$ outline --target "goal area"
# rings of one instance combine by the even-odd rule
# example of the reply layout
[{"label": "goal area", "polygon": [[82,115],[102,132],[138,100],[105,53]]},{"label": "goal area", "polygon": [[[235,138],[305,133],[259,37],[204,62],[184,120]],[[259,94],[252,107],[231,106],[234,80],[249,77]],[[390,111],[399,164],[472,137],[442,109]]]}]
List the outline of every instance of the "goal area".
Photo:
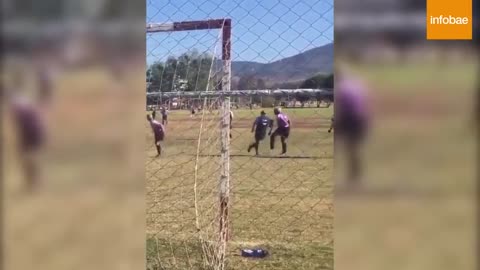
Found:
[{"label": "goal area", "polygon": [[[223,18],[210,20],[161,23],[146,23],[147,44],[146,105],[148,114],[156,113],[156,120],[164,124],[166,131],[161,157],[157,157],[151,127],[146,122],[146,143],[147,269],[253,269],[242,265],[239,249],[265,247],[303,256],[304,247],[316,249],[329,245],[331,212],[331,184],[325,176],[333,166],[333,136],[326,132],[331,120],[333,95],[332,89],[260,89],[240,90],[232,88],[236,76],[232,72],[232,19]],[[273,120],[273,107],[281,107],[293,122],[288,155],[280,157],[269,149],[269,135],[264,139],[257,155],[248,147],[254,138],[251,125],[263,110]],[[282,146],[278,140],[276,151]]]},{"label": "goal area", "polygon": [[[151,219],[171,219],[167,222],[177,223],[178,229],[166,228],[155,220],[151,221],[150,231],[156,244],[156,248],[159,253],[164,252],[161,259],[165,265],[181,265],[185,268],[193,268],[224,269],[229,228],[229,195],[230,185],[229,181],[230,105],[230,97],[226,95],[214,99],[200,98],[185,105],[194,110],[202,106],[204,112],[199,116],[201,119],[195,129],[195,138],[190,142],[192,146],[191,157],[187,157],[181,164],[169,164],[171,168],[185,187],[170,187],[170,191],[186,194],[170,194],[171,198],[160,201],[153,199],[161,193],[158,189],[166,188],[169,184],[159,187],[154,184],[149,189],[152,193],[150,204],[157,209],[150,215]],[[200,34],[193,37],[184,34],[177,36],[181,40],[165,53],[160,47],[160,54],[175,56],[176,47],[188,43],[202,44],[205,48],[200,52],[187,50],[175,59],[170,56],[162,64],[157,60],[158,68],[147,74],[147,85],[150,77],[151,94],[172,91],[185,91],[187,87],[195,91],[212,91],[216,90],[229,91],[231,86],[231,19],[217,19],[213,20],[164,23],[147,23],[147,47],[152,45],[149,41],[153,35],[166,35],[172,38],[176,33],[183,32],[191,33],[200,32]],[[184,204],[183,215],[172,217],[175,213],[172,204]],[[156,164],[159,174],[169,170],[165,164]],[[207,108],[216,115],[205,116],[205,112]],[[155,101],[157,109],[162,102],[161,97]],[[160,75],[160,79],[154,77],[156,70]],[[184,251],[180,256],[178,250]],[[163,245],[165,250],[160,250]],[[181,205],[176,209],[182,209]],[[182,183],[171,183],[177,185]]]}]

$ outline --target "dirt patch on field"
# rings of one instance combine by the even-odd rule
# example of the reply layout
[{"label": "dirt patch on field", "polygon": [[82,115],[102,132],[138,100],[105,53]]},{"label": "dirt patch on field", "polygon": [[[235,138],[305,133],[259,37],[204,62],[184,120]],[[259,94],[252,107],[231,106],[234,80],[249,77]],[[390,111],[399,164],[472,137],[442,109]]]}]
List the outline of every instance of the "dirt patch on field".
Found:
[{"label": "dirt patch on field", "polygon": [[421,116],[427,117],[442,116],[454,113],[462,112],[469,108],[473,108],[473,104],[469,101],[472,99],[464,95],[450,98],[439,95],[424,95],[422,96],[418,95],[410,98],[402,96],[402,97],[390,95],[383,95],[381,96],[377,96],[371,99],[372,112],[376,115],[411,115],[416,117]]}]

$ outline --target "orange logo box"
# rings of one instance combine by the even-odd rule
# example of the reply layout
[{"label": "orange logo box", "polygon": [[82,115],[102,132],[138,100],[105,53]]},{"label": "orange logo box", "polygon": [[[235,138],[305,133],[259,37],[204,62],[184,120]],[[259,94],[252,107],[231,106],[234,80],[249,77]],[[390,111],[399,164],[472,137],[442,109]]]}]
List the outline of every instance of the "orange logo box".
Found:
[{"label": "orange logo box", "polygon": [[426,27],[426,36],[427,40],[472,40],[472,0],[427,0]]}]

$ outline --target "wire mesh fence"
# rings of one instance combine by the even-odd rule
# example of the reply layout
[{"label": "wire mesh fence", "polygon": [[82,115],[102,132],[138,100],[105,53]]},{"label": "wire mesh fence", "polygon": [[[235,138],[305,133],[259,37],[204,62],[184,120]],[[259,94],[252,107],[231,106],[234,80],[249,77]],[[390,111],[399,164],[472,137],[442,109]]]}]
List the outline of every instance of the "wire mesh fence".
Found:
[{"label": "wire mesh fence", "polygon": [[[333,75],[333,1],[327,1],[192,1],[188,0],[174,1],[148,0],[147,5],[147,112],[156,119],[146,124],[147,230],[147,269],[333,269],[333,264],[333,179],[333,136],[329,130],[333,113]],[[241,249],[267,249],[269,256],[255,261],[241,256]],[[161,145],[159,157],[156,144]]]}]

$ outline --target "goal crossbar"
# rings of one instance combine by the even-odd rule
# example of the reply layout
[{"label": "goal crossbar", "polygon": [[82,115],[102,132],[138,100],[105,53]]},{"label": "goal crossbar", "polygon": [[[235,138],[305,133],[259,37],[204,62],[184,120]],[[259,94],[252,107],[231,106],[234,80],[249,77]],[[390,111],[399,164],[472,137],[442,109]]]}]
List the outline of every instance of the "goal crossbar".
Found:
[{"label": "goal crossbar", "polygon": [[214,19],[199,21],[187,21],[177,22],[155,23],[146,23],[146,32],[149,33],[167,32],[182,31],[201,30],[218,29],[222,29],[222,60],[229,61],[231,57],[231,30],[232,24],[231,19],[226,18],[224,19]]},{"label": "goal crossbar", "polygon": [[224,27],[224,25],[230,25],[231,22],[230,19],[210,19],[212,20],[196,21],[170,22],[162,23],[147,23],[146,30],[147,28],[147,33],[163,32],[180,31],[200,30],[217,29]]}]

